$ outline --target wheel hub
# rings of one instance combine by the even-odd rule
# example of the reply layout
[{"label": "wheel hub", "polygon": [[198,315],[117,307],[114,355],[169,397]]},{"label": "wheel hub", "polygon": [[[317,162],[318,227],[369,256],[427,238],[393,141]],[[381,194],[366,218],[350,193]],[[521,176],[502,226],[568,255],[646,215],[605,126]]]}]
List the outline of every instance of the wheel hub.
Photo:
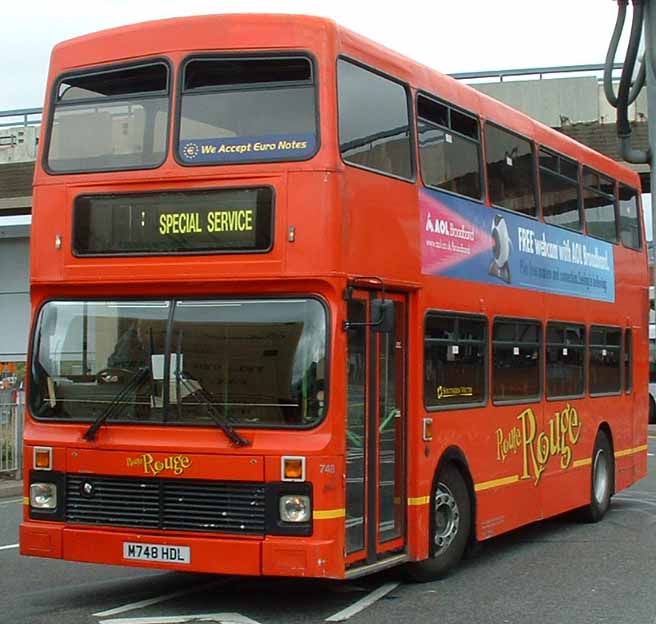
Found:
[{"label": "wheel hub", "polygon": [[434,527],[435,527],[433,540],[435,545],[434,556],[437,556],[449,547],[457,535],[459,528],[460,514],[455,497],[446,485],[440,483],[435,494],[434,509]]}]

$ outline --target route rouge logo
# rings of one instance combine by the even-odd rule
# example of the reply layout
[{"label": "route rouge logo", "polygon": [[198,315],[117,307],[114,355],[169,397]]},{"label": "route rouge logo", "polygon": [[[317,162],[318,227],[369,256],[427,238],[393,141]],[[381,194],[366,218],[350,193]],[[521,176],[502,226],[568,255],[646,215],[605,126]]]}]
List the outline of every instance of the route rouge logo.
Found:
[{"label": "route rouge logo", "polygon": [[184,473],[192,464],[192,460],[188,456],[180,455],[169,456],[163,459],[155,459],[150,453],[146,453],[138,457],[125,459],[129,468],[142,465],[144,474],[156,476],[165,471],[169,471],[178,476]]}]

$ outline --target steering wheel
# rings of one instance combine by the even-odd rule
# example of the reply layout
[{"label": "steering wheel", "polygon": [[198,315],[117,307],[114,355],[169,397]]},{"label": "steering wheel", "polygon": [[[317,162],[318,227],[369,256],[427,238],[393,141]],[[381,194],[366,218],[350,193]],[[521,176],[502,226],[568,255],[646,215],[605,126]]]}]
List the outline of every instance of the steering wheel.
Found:
[{"label": "steering wheel", "polygon": [[110,384],[123,383],[128,378],[134,374],[134,372],[128,369],[116,367],[110,367],[100,370],[95,376],[96,381],[100,384]]}]

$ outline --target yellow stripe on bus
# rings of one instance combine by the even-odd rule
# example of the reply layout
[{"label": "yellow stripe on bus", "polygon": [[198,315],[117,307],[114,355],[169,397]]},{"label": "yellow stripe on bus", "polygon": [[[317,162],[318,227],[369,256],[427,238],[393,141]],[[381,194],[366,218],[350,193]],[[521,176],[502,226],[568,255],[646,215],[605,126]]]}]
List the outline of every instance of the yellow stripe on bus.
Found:
[{"label": "yellow stripe on bus", "polygon": [[407,500],[407,504],[410,506],[417,506],[426,505],[430,503],[430,496],[423,496],[421,497],[409,497]]},{"label": "yellow stripe on bus", "polygon": [[592,463],[592,458],[584,458],[586,459],[577,460],[573,462],[573,468],[576,468],[591,465]]},{"label": "yellow stripe on bus", "polygon": [[617,458],[635,454],[642,452],[647,451],[649,445],[641,445],[643,446],[633,448],[631,449],[627,449],[615,452],[614,455]]},{"label": "yellow stripe on bus", "polygon": [[345,517],[347,511],[343,508],[339,509],[327,510],[315,510],[313,513],[313,519],[318,520],[334,519],[338,518]]},{"label": "yellow stripe on bus", "polygon": [[476,492],[507,485],[515,483],[519,481],[519,477],[520,476],[516,475],[511,476],[489,481],[475,484],[474,488]]},{"label": "yellow stripe on bus", "polygon": [[23,504],[26,505],[30,506],[30,498],[28,497],[24,497],[23,500]]}]

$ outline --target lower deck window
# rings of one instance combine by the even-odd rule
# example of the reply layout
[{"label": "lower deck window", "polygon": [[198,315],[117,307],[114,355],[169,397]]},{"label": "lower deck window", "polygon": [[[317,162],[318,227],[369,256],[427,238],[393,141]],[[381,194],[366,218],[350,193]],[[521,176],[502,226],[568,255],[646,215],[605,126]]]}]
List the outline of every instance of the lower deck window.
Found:
[{"label": "lower deck window", "polygon": [[585,347],[585,328],[580,325],[573,325],[561,323],[548,323],[547,328],[546,363],[546,393],[548,398],[556,398],[580,396],[584,393]]},{"label": "lower deck window", "polygon": [[498,320],[494,322],[493,337],[493,398],[494,402],[516,401],[538,399],[540,395],[540,375],[541,327],[539,323],[531,321],[515,320]]},{"label": "lower deck window", "polygon": [[622,333],[620,328],[599,326],[592,326],[590,330],[589,361],[589,388],[590,394],[609,394],[618,393],[621,388],[621,343]]},{"label": "lower deck window", "polygon": [[481,318],[433,313],[429,313],[426,319],[424,350],[425,363],[424,386],[424,401],[427,408],[444,407],[467,404],[480,404],[485,401],[486,391],[487,320]]}]

